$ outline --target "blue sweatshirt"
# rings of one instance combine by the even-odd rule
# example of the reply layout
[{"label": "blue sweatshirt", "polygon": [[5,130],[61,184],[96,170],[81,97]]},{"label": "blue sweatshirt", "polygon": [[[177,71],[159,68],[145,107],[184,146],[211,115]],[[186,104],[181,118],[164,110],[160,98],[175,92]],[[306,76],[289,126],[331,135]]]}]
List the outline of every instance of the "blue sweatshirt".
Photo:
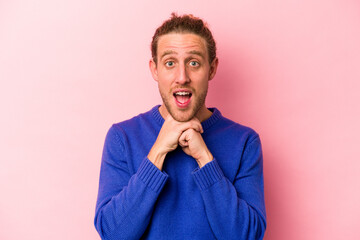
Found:
[{"label": "blue sweatshirt", "polygon": [[202,123],[204,131],[202,136],[214,159],[200,169],[194,159],[183,152],[181,147],[167,154],[162,171],[150,162],[147,156],[156,139],[164,121],[158,110],[159,105],[154,108],[129,120],[115,124],[108,131],[105,142],[101,165],[98,197],[96,207],[95,226],[102,239],[110,240],[121,239],[172,239],[207,239],[262,239],[266,228],[266,217],[264,199],[263,172],[263,163],[261,145],[258,134],[251,129],[236,123],[222,116],[218,109],[210,109],[213,113],[211,117]]}]

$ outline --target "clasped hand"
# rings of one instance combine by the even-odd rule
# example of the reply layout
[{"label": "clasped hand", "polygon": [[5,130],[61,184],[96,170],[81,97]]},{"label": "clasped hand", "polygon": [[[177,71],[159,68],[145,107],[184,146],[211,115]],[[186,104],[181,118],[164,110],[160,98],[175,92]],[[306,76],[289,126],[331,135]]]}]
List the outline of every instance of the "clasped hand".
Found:
[{"label": "clasped hand", "polygon": [[187,122],[179,122],[173,119],[170,113],[165,120],[163,125],[153,146],[148,155],[148,159],[153,162],[155,166],[157,166],[161,171],[166,154],[176,149],[179,144],[185,153],[193,157],[197,162],[200,167],[204,166],[208,162],[212,161],[213,157],[206,145],[201,135],[203,131],[202,125],[198,119],[194,117],[194,118]]}]

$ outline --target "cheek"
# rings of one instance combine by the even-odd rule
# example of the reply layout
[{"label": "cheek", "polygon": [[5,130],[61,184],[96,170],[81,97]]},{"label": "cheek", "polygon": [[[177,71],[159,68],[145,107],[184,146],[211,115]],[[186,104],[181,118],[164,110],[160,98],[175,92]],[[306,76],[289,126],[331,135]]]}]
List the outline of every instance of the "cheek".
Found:
[{"label": "cheek", "polygon": [[164,69],[163,71],[159,71],[158,74],[159,79],[160,79],[164,82],[168,82],[172,80],[174,77],[174,72],[172,71],[167,70],[165,71]]},{"label": "cheek", "polygon": [[204,72],[193,72],[189,77],[191,78],[193,83],[198,86],[207,86],[208,84],[209,75]]},{"label": "cheek", "polygon": [[163,78],[161,78],[160,80],[159,78],[158,85],[159,89],[164,93],[168,93],[171,89],[171,82]]}]

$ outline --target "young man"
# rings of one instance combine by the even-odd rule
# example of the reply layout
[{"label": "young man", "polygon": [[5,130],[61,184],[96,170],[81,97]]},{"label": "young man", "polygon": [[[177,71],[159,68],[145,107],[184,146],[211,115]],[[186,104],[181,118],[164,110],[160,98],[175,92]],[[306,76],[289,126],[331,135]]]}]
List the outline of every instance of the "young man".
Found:
[{"label": "young man", "polygon": [[208,109],[205,105],[208,83],[215,75],[218,64],[215,42],[211,33],[202,20],[189,15],[178,16],[174,14],[156,30],[152,43],[152,58],[149,64],[153,78],[157,81],[163,104],[152,109],[129,120],[115,124],[111,127],[106,137],[101,166],[99,189],[95,219],[95,226],[102,239],[262,239],[266,228],[266,218],[264,202],[262,155],[260,140],[258,134],[251,129],[224,118],[216,108]]}]

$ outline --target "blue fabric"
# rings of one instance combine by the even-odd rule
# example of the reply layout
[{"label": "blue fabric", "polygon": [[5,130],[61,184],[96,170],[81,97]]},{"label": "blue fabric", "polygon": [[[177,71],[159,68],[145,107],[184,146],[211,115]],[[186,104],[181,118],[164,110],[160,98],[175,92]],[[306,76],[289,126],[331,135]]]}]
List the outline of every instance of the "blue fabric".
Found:
[{"label": "blue fabric", "polygon": [[167,153],[162,172],[147,159],[147,155],[155,141],[164,121],[158,110],[159,105],[154,108],[129,120],[115,124],[108,131],[105,142],[101,165],[98,197],[94,224],[102,239],[173,239],[227,239],[262,239],[266,228],[266,217],[264,199],[263,174],[263,162],[260,139],[257,133],[248,127],[243,126],[223,117],[217,109],[210,109],[213,113],[211,117],[202,123],[204,131],[202,135],[205,142],[214,157],[212,161],[200,169],[194,159],[184,153],[179,146],[175,151]]}]

